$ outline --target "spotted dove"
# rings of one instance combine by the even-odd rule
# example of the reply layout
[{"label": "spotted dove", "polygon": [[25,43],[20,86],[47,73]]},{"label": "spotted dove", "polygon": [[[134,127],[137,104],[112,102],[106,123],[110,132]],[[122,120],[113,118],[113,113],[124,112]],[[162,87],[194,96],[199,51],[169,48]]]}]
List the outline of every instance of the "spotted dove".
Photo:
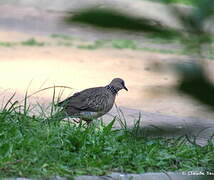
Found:
[{"label": "spotted dove", "polygon": [[67,116],[80,118],[88,123],[89,123],[95,118],[96,118],[100,117],[110,111],[115,101],[115,98],[119,90],[124,89],[128,91],[123,80],[120,78],[114,78],[111,82],[111,83],[106,86],[102,87],[97,87],[86,89],[80,92],[75,93],[74,95],[62,101],[57,104],[58,106],[63,107],[63,111],[65,112]]}]

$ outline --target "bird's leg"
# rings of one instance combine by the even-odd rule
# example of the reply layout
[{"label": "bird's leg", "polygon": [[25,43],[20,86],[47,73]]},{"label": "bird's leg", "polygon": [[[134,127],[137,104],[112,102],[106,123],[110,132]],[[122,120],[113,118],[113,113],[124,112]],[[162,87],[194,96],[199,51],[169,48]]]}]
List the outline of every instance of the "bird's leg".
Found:
[{"label": "bird's leg", "polygon": [[87,125],[92,121],[90,121],[80,118],[76,119],[73,119],[74,122],[80,124],[82,124],[82,121],[85,121]]},{"label": "bird's leg", "polygon": [[80,123],[82,121],[79,117],[79,120],[76,119],[76,118],[72,120],[75,121],[73,122]]},{"label": "bird's leg", "polygon": [[86,118],[85,116],[84,118],[81,119],[84,120],[88,126],[93,120],[93,119],[89,117]]},{"label": "bird's leg", "polygon": [[91,125],[89,124],[93,121],[91,120],[86,120],[86,124],[89,125]]}]

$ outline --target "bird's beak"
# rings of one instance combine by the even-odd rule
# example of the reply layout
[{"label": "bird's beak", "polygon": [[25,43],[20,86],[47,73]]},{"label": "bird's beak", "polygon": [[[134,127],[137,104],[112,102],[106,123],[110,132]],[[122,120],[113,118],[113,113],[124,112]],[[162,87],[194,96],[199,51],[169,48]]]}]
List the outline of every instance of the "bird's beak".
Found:
[{"label": "bird's beak", "polygon": [[129,90],[127,88],[124,84],[124,88],[127,92]]}]

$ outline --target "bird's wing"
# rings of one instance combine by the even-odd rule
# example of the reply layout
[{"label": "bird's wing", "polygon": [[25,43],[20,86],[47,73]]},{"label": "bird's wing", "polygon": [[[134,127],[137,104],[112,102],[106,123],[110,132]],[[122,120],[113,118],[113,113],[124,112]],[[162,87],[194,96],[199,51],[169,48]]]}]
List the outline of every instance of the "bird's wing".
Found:
[{"label": "bird's wing", "polygon": [[58,103],[57,102],[57,106],[63,107],[68,105],[70,101],[76,97],[79,97],[77,96],[81,93],[79,92],[76,93],[72,95],[74,96],[69,97],[62,101]]},{"label": "bird's wing", "polygon": [[95,88],[92,88],[84,90],[80,92],[76,93],[72,96],[59,103],[58,105],[61,106],[68,108],[70,107],[85,111],[91,111],[93,112],[102,111],[109,107],[110,106],[109,101],[110,95],[104,87],[99,87]]}]

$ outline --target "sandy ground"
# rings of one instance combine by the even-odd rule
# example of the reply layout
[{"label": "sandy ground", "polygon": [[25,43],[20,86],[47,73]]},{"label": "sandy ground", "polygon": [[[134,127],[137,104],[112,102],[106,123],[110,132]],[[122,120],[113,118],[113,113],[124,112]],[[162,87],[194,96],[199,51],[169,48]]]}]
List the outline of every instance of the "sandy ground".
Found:
[{"label": "sandy ground", "polygon": [[[73,89],[66,89],[63,94],[63,98],[75,92],[86,88],[105,85],[111,81],[114,77],[120,77],[124,79],[129,90],[129,92],[121,91],[117,98],[117,105],[151,112],[155,112],[164,114],[182,116],[191,116],[207,118],[213,118],[213,114],[208,112],[205,107],[180,94],[174,92],[172,88],[166,88],[176,84],[178,80],[174,73],[157,73],[150,64],[163,65],[169,62],[175,62],[182,58],[175,55],[168,55],[138,51],[126,50],[105,49],[99,50],[86,50],[68,47],[52,46],[37,47],[19,46],[11,47],[0,47],[0,55],[1,59],[0,64],[1,69],[0,74],[0,82],[1,94],[0,98],[6,101],[5,96],[16,91],[20,100],[27,89],[29,95],[36,91],[43,88],[56,85],[60,85],[72,87]],[[0,31],[0,37],[1,41],[6,41],[19,42],[23,40],[29,39],[31,35],[22,33],[6,31]],[[40,103],[47,103],[51,101],[53,90],[48,90],[37,94],[32,97],[40,97]],[[38,41],[41,40],[51,41],[51,38],[40,36],[34,36]],[[213,67],[213,62],[209,61],[209,64]]]},{"label": "sandy ground", "polygon": [[[106,85],[115,77],[120,77],[124,79],[129,91],[121,91],[117,97],[116,103],[121,109],[129,123],[133,125],[133,120],[137,119],[140,111],[143,121],[143,127],[150,128],[149,135],[159,134],[172,136],[177,135],[197,135],[197,142],[204,145],[214,131],[214,114],[210,112],[203,106],[197,103],[181,94],[176,93],[171,87],[176,84],[178,80],[175,74],[171,72],[157,73],[151,64],[160,65],[165,65],[170,62],[179,62],[186,58],[175,55],[167,55],[140,51],[108,49],[94,50],[86,50],[69,47],[51,45],[51,46],[38,47],[20,46],[8,47],[0,46],[0,106],[4,105],[14,92],[16,92],[16,98],[21,104],[27,89],[28,95],[33,93],[40,89],[51,86],[60,85],[72,87],[74,89],[65,89],[61,98],[62,99],[72,94],[77,91],[90,87]],[[54,40],[46,36],[52,33],[62,33],[67,32],[73,35],[85,38],[89,40],[94,40],[105,37],[112,38],[130,36],[130,39],[140,39],[140,35],[126,33],[122,36],[119,32],[112,34],[113,33],[95,31],[89,28],[73,27],[68,29],[57,26],[55,19],[55,14],[35,10],[30,7],[26,8],[5,5],[0,7],[2,14],[0,18],[0,41],[5,42],[20,42],[34,37],[38,41],[50,42]],[[45,107],[52,101],[53,89],[35,94],[27,100],[32,104],[38,103]],[[169,15],[160,9],[156,10],[152,3],[148,6],[143,6],[142,2],[134,3],[130,1],[129,4],[134,4],[134,13],[142,12],[152,15],[151,8],[155,9],[155,18],[160,17],[160,11],[168,19]],[[104,119],[110,121],[113,115],[118,114],[123,120],[123,115],[114,108],[109,114],[104,116]],[[210,61],[206,61],[211,78],[214,77],[213,66],[214,68],[214,62]],[[60,1],[55,1],[47,8],[55,11],[55,5]],[[166,24],[173,25],[177,24],[169,19]],[[57,89],[56,95],[60,94],[60,89]],[[130,11],[130,5],[124,8]],[[0,3],[9,3],[5,0]],[[79,5],[79,1],[75,0],[76,4]],[[156,125],[159,129],[152,128]],[[143,134],[146,132],[142,129]],[[24,1],[28,3],[32,1]],[[121,7],[121,3],[117,4]],[[140,5],[144,8],[144,12]]]},{"label": "sandy ground", "polygon": [[[203,142],[213,134],[214,128],[213,113],[209,112],[206,108],[181,94],[176,93],[171,87],[176,84],[178,80],[175,74],[171,72],[157,73],[153,67],[165,65],[170,62],[180,62],[187,58],[176,55],[171,55],[152,53],[141,51],[108,49],[90,50],[78,49],[73,47],[53,45],[53,39],[48,36],[54,33],[63,34],[68,34],[78,38],[83,43],[100,39],[129,39],[138,40],[147,47],[141,34],[125,32],[118,32],[99,31],[92,28],[77,26],[68,26],[60,24],[62,13],[15,5],[0,5],[2,15],[0,18],[0,42],[19,42],[24,41],[33,37],[38,41],[45,42],[50,42],[51,45],[46,45],[42,47],[35,47],[19,45],[11,47],[0,46],[0,106],[2,107],[13,93],[16,92],[16,98],[21,104],[27,90],[29,95],[43,88],[56,85],[60,85],[72,87],[74,89],[64,89],[61,99],[73,94],[75,92],[86,88],[105,85],[111,81],[114,77],[120,77],[124,79],[129,91],[121,91],[117,97],[116,103],[121,108],[129,126],[138,118],[139,112],[142,114],[143,126],[148,127],[156,126],[161,128],[170,135],[193,134],[197,134],[203,130]],[[40,92],[28,98],[29,103],[34,104],[38,103],[45,108],[52,101],[53,89]],[[176,49],[180,47],[165,44],[151,44],[150,42],[149,47],[156,48]],[[104,116],[105,121],[113,120],[111,115],[123,117],[114,107],[111,112]],[[151,14],[154,12],[159,18],[160,12],[166,11],[149,11],[156,8],[156,7],[150,4],[148,6],[140,6],[149,10],[144,12]],[[214,80],[214,71],[213,73],[214,61],[206,61],[211,78]],[[133,12],[137,13],[139,9],[140,5],[130,2],[135,5]],[[158,133],[157,129],[151,129],[151,134]],[[61,89],[57,88],[56,96],[60,94]],[[38,112],[39,107],[37,104],[34,112]],[[163,15],[167,20],[169,15]],[[168,24],[172,24],[170,20]]]},{"label": "sandy ground", "polygon": [[[122,114],[117,111],[115,107],[106,115],[103,118],[105,122],[109,122],[116,116],[123,120],[126,120],[128,125],[132,126],[141,113],[142,132],[148,132],[148,135],[163,135],[178,136],[186,134],[197,136],[197,142],[202,145],[206,144],[207,140],[211,137],[214,131],[213,113],[209,112],[206,108],[181,94],[176,93],[171,86],[176,85],[178,80],[175,74],[168,72],[160,73],[156,72],[154,67],[165,65],[169,63],[181,61],[183,57],[172,55],[167,55],[140,51],[107,49],[93,50],[86,50],[69,47],[57,46],[32,47],[20,45],[12,47],[0,47],[0,65],[1,69],[0,74],[0,99],[2,108],[15,91],[16,95],[13,101],[18,100],[21,105],[27,90],[29,95],[43,88],[60,85],[72,87],[69,89],[56,88],[56,96],[60,96],[62,99],[76,92],[86,88],[105,85],[111,81],[114,77],[120,77],[124,79],[129,91],[120,91],[115,103],[121,108]],[[31,111],[36,114],[41,113],[40,105],[44,111],[48,112],[48,105],[52,102],[53,89],[49,89],[38,93],[28,98],[28,102],[35,108]],[[3,41],[18,42],[31,38],[29,34],[7,31],[0,31],[0,38]],[[39,41],[50,41],[53,39],[43,36],[33,36]],[[214,77],[212,69],[214,65],[212,61],[207,61],[210,69],[211,77]],[[120,127],[118,120],[114,127]],[[63,91],[63,95],[61,97],[61,91]],[[154,126],[159,128],[158,131]]]}]

